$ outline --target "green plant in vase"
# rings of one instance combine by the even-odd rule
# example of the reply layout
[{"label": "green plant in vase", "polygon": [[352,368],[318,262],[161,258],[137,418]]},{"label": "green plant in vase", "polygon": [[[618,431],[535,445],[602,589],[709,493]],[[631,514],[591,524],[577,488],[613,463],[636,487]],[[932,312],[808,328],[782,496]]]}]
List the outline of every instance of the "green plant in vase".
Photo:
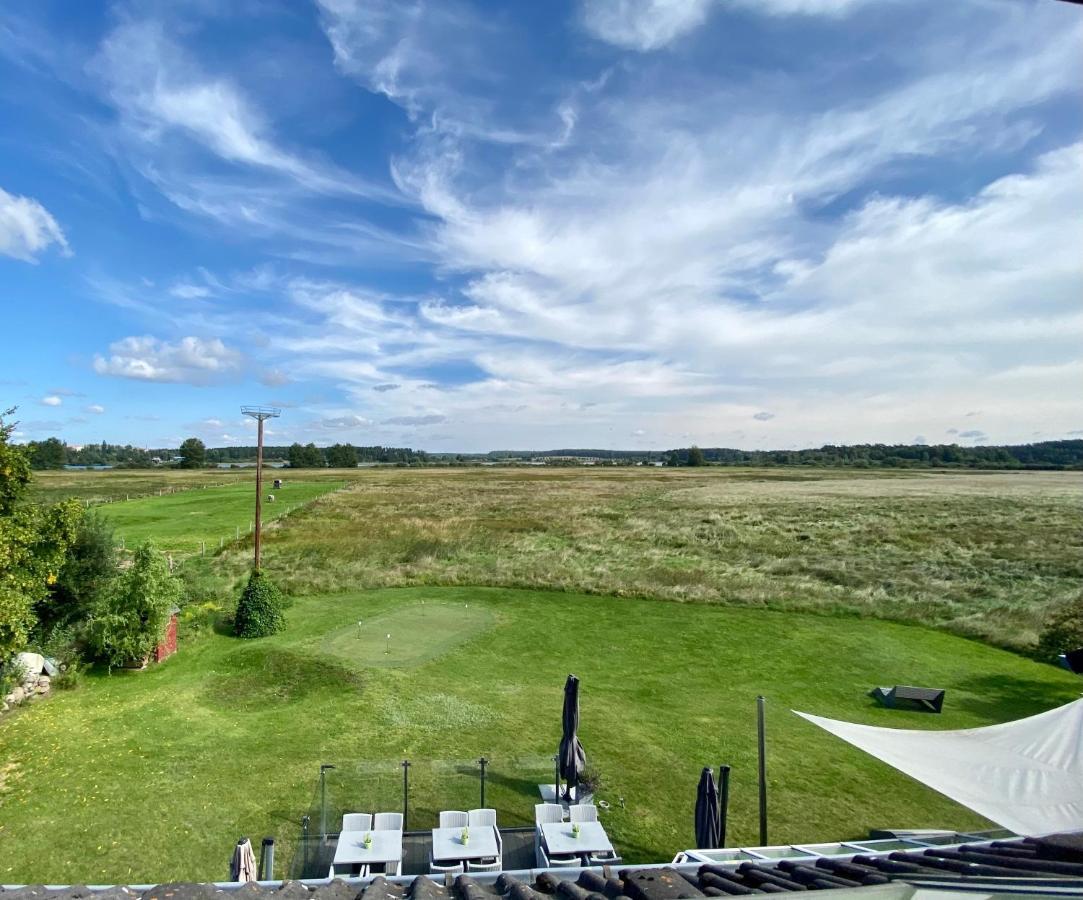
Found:
[{"label": "green plant in vase", "polygon": [[573,837],[578,838],[580,834],[580,827],[578,823],[573,823],[571,830]]},{"label": "green plant in vase", "polygon": [[367,832],[364,837],[363,842],[365,849],[371,849],[372,844],[373,840],[371,832]]},{"label": "green plant in vase", "polygon": [[464,846],[468,844],[469,840],[469,828],[464,827],[461,832],[460,838],[461,842]]}]

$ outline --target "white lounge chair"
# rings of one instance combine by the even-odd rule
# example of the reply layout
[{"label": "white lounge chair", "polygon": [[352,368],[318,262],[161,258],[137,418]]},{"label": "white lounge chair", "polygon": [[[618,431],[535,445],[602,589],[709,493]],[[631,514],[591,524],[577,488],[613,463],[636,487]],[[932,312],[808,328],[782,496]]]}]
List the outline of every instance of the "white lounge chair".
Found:
[{"label": "white lounge chair", "polygon": [[598,822],[598,814],[596,806],[587,804],[572,805],[569,809],[569,821],[573,823],[594,822]]},{"label": "white lounge chair", "polygon": [[439,827],[444,828],[464,828],[473,823],[470,820],[469,814],[464,811],[441,811],[439,814]]},{"label": "white lounge chair", "polygon": [[365,813],[351,813],[343,815],[342,822],[341,831],[368,831],[372,829],[372,815]]},{"label": "white lounge chair", "polygon": [[474,809],[469,811],[468,816],[470,826],[497,826],[496,809]]},{"label": "white lounge chair", "polygon": [[403,817],[401,813],[393,813],[385,812],[383,813],[376,813],[373,819],[373,823],[372,830],[382,831],[383,830],[402,830]]}]

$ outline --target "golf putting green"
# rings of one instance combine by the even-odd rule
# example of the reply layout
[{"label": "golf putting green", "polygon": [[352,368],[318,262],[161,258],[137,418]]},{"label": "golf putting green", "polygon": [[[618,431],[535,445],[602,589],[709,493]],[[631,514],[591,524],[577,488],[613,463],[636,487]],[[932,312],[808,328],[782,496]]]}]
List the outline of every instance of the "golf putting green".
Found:
[{"label": "golf putting green", "polygon": [[464,602],[459,603],[438,599],[413,599],[394,609],[371,616],[362,616],[327,633],[320,644],[323,653],[351,666],[408,668],[418,666],[454,650],[463,643],[488,630],[496,624],[495,614],[486,606]]}]

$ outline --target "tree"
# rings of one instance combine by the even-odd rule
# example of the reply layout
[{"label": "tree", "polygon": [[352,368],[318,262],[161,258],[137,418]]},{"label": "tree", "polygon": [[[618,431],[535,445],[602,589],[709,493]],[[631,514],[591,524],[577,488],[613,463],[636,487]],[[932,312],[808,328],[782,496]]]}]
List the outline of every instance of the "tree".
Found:
[{"label": "tree", "polygon": [[28,450],[10,444],[9,439],[15,426],[4,422],[4,417],[14,413],[13,409],[0,413],[0,663],[23,648],[35,623],[35,607],[46,595],[50,584],[54,583],[68,547],[73,540],[82,512],[77,500],[70,500],[50,506],[20,502],[30,479],[30,464]]},{"label": "tree", "polygon": [[149,541],[136,550],[131,566],[118,577],[97,604],[88,622],[90,644],[96,655],[111,667],[144,660],[164,636],[172,610],[181,598],[180,582],[171,573],[165,560]]},{"label": "tree", "polygon": [[1058,609],[1052,616],[1047,626],[1040,637],[1037,648],[1040,657],[1049,661],[1054,661],[1058,654],[1083,647],[1083,594],[1080,594]]},{"label": "tree", "polygon": [[705,459],[702,451],[697,445],[693,445],[689,448],[687,464],[689,466],[701,466],[705,465]]},{"label": "tree", "polygon": [[116,556],[116,545],[113,529],[104,517],[92,512],[83,516],[68,554],[46,601],[38,605],[38,620],[44,633],[55,627],[61,627],[87,619],[102,599],[119,572]]},{"label": "tree", "polygon": [[181,460],[179,464],[180,468],[190,469],[201,468],[205,465],[206,455],[206,450],[202,441],[194,437],[185,440],[180,447],[180,452]]},{"label": "tree", "polygon": [[60,469],[66,464],[66,447],[57,437],[51,437],[42,442],[30,442],[31,454],[31,464],[34,469],[43,470]]},{"label": "tree", "polygon": [[291,468],[306,468],[321,467],[325,465],[323,451],[312,442],[303,446],[298,443],[292,444],[289,449],[289,464]]},{"label": "tree", "polygon": [[356,448],[348,444],[336,444],[331,446],[326,449],[327,465],[334,468],[355,468],[358,463],[358,457]]},{"label": "tree", "polygon": [[234,621],[234,629],[237,636],[247,638],[255,638],[267,636],[281,631],[285,626],[284,610],[286,606],[286,601],[278,587],[261,572],[257,571],[252,573],[239,602]]}]

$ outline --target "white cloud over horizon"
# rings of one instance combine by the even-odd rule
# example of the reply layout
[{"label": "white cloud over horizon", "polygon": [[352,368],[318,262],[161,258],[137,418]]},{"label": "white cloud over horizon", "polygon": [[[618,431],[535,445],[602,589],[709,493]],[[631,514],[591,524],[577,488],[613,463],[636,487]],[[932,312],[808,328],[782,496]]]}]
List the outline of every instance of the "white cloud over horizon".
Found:
[{"label": "white cloud over horizon", "polygon": [[25,262],[36,263],[38,256],[52,245],[56,245],[62,255],[69,255],[70,251],[64,232],[48,210],[38,201],[29,197],[13,195],[0,188],[0,255],[5,255]]}]

